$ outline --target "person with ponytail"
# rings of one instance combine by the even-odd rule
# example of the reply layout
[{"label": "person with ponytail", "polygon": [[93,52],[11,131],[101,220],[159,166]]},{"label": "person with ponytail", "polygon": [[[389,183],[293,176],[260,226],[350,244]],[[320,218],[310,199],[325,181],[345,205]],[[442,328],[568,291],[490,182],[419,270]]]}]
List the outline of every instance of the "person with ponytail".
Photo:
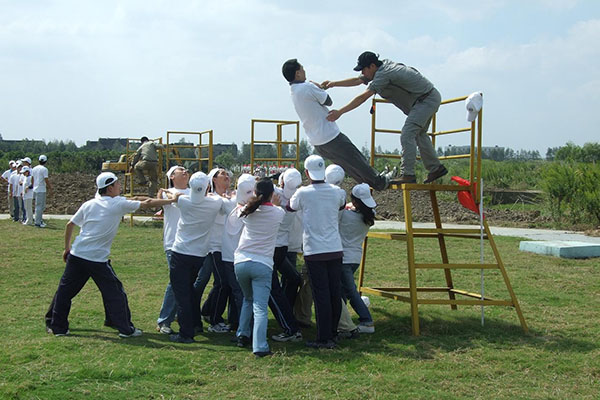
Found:
[{"label": "person with ponytail", "polygon": [[[273,268],[273,258],[276,240],[279,226],[284,217],[285,211],[279,207],[279,197],[274,193],[274,187],[272,181],[268,179],[263,179],[257,182],[254,195],[240,212],[240,217],[244,225],[238,246],[234,255],[234,263],[235,273],[244,296],[238,329],[236,335],[238,339],[238,346],[242,347],[250,343],[250,336],[252,336],[252,348],[256,357],[262,357],[272,355],[267,340],[268,306]],[[254,317],[254,324],[252,329],[252,317]]]},{"label": "person with ponytail", "polygon": [[372,317],[368,309],[357,290],[354,278],[354,272],[358,269],[362,255],[362,244],[367,234],[369,229],[374,223],[375,211],[376,204],[371,195],[369,186],[366,182],[353,187],[351,194],[351,205],[347,206],[342,212],[340,218],[340,234],[342,242],[344,254],[342,264],[342,296],[349,301],[351,306],[359,316],[359,322],[358,329],[360,333],[374,333],[375,330]]}]

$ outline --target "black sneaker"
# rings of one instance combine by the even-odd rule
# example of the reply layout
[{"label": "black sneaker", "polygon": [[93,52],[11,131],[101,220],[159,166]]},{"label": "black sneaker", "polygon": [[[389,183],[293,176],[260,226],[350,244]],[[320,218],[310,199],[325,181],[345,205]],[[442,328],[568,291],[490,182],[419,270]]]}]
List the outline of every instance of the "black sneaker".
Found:
[{"label": "black sneaker", "polygon": [[179,334],[173,334],[169,336],[169,340],[173,342],[186,344],[190,344],[195,342],[196,341],[192,338],[184,337]]},{"label": "black sneaker", "polygon": [[255,357],[258,358],[262,358],[267,356],[271,356],[273,353],[270,351],[265,351],[263,352],[254,352]]},{"label": "black sneaker", "polygon": [[316,341],[310,341],[306,342],[306,346],[310,348],[321,349],[333,349],[336,347],[336,343],[332,340],[327,340],[326,342]]},{"label": "black sneaker", "polygon": [[427,179],[425,179],[424,183],[430,183],[442,177],[448,173],[448,171],[444,165],[441,165],[435,169],[428,174]]},{"label": "black sneaker", "polygon": [[392,179],[391,178],[389,182],[391,186],[393,184],[397,185],[406,184],[416,183],[416,176],[414,175],[401,175],[400,177]]},{"label": "black sneaker", "polygon": [[251,340],[249,337],[242,335],[238,337],[237,338],[237,347],[243,348],[251,344]]}]

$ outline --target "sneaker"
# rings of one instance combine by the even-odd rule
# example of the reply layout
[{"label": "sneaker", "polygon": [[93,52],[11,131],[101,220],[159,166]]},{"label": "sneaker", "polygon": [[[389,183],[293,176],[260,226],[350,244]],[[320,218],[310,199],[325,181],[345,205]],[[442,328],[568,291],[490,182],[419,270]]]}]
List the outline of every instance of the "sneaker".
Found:
[{"label": "sneaker", "polygon": [[279,342],[297,342],[302,341],[303,337],[300,331],[295,332],[297,333],[290,334],[283,332],[276,335],[271,336],[272,340]]},{"label": "sneaker", "polygon": [[425,179],[424,183],[430,183],[442,177],[448,173],[448,171],[444,165],[441,165],[435,169],[428,174],[427,179]]},{"label": "sneaker", "polygon": [[359,324],[358,328],[357,328],[360,333],[369,334],[371,334],[375,332],[375,328],[373,324]]},{"label": "sneaker", "polygon": [[48,333],[53,335],[56,337],[61,337],[70,335],[70,331],[68,329],[66,332],[62,333],[54,333],[52,329],[50,327],[46,327],[47,334]]},{"label": "sneaker", "polygon": [[265,351],[263,352],[254,352],[255,357],[258,358],[262,358],[267,356],[271,356],[273,353],[270,351]]},{"label": "sneaker", "polygon": [[179,334],[172,334],[170,335],[169,336],[169,340],[173,342],[185,344],[190,344],[195,342],[194,338],[184,337]]},{"label": "sneaker", "polygon": [[126,338],[137,337],[142,336],[143,332],[141,329],[135,328],[133,332],[130,334],[119,333],[118,337],[119,336],[121,338]]},{"label": "sneaker", "polygon": [[350,331],[338,331],[337,334],[338,339],[353,339],[359,336],[360,332],[359,328],[358,327]]},{"label": "sneaker", "polygon": [[169,335],[174,333],[172,329],[168,325],[164,324],[158,324],[156,329],[157,329],[158,332],[162,334],[167,334]]},{"label": "sneaker", "polygon": [[208,332],[217,333],[225,333],[230,332],[230,330],[228,326],[224,323],[222,322],[217,324],[209,326],[208,328]]},{"label": "sneaker", "polygon": [[392,179],[390,179],[390,184],[397,184],[395,185],[407,184],[416,183],[416,176],[414,175],[401,175],[400,177]]},{"label": "sneaker", "polygon": [[243,348],[251,344],[251,340],[249,337],[242,335],[236,338],[236,342],[237,347]]},{"label": "sneaker", "polygon": [[306,346],[310,348],[319,349],[333,349],[336,347],[336,343],[332,340],[327,340],[326,342],[314,341],[310,341],[306,342]]},{"label": "sneaker", "polygon": [[44,228],[48,225],[46,223],[42,222],[39,227],[42,228]]}]

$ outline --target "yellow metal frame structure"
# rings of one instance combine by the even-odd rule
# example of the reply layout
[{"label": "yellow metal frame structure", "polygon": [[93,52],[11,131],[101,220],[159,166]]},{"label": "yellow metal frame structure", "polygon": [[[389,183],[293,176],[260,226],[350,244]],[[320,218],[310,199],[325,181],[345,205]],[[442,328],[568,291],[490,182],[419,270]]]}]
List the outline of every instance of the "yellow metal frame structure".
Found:
[{"label": "yellow metal frame structure", "polygon": [[[455,311],[458,305],[501,306],[509,306],[514,307],[523,330],[527,332],[528,328],[492,234],[486,220],[483,220],[484,238],[489,243],[495,259],[495,263],[450,263],[446,245],[446,237],[480,239],[480,229],[466,228],[443,229],[437,199],[437,191],[448,191],[453,192],[470,191],[478,204],[479,200],[475,184],[480,184],[481,164],[482,110],[475,121],[471,123],[471,128],[459,129],[448,131],[436,131],[437,122],[435,116],[432,121],[432,140],[438,135],[471,131],[471,154],[444,158],[470,158],[470,186],[431,184],[413,184],[391,185],[391,189],[402,190],[406,231],[389,233],[369,232],[363,243],[363,253],[359,271],[358,291],[410,303],[411,311],[412,333],[417,337],[420,333],[420,327],[418,305],[423,304],[447,304]],[[406,242],[408,267],[408,287],[367,287],[364,281],[367,257],[368,241],[374,239],[401,240]],[[451,272],[453,270],[466,269],[495,269],[500,271],[510,297],[504,301],[485,297],[480,294],[454,288]],[[415,228],[412,222],[411,191],[429,191],[435,225],[435,229]],[[415,259],[415,238],[426,238],[437,239],[441,255],[441,263],[418,263]],[[444,270],[446,287],[419,287],[417,280],[417,270],[439,269]],[[389,155],[374,155],[375,133],[400,133],[400,131],[377,129],[375,125],[375,114],[372,116],[372,150],[371,164],[377,156],[389,157]],[[435,293],[437,292],[446,293],[448,298],[439,299],[420,297],[421,293]],[[442,105],[464,100],[467,96],[444,101]],[[388,103],[384,100],[375,99],[373,103]],[[457,299],[457,295],[468,299]],[[477,152],[473,153],[476,146]]]},{"label": "yellow metal frame structure", "polygon": [[[141,142],[139,138],[127,138],[126,149],[126,160],[127,166],[123,188],[124,197],[132,197],[138,195],[142,195],[146,196],[148,192],[140,193],[135,193],[136,186],[135,183],[132,161],[139,145],[134,149],[131,143]],[[157,173],[159,186],[164,186],[165,177],[162,172],[163,158],[163,152],[159,150],[158,152]],[[162,137],[158,138],[152,139],[149,140],[153,142],[157,142],[162,145]]]},{"label": "yellow metal frame structure", "polygon": [[[300,128],[299,121],[274,120],[258,119],[251,119],[251,133],[250,154],[251,158],[250,163],[252,172],[255,167],[255,162],[259,161],[270,162],[277,162],[279,166],[283,162],[293,162],[297,169],[299,165],[300,145]],[[276,140],[255,140],[255,125],[259,123],[276,124]],[[254,155],[254,146],[257,144],[275,144],[277,148],[277,158],[256,158]],[[296,134],[295,141],[283,141],[282,136],[282,128],[287,125],[296,125]],[[295,145],[296,151],[296,158],[283,158],[282,153],[282,145]]]},{"label": "yellow metal frame structure", "polygon": [[[198,161],[198,170],[201,170],[202,161],[206,161],[208,165],[208,172],[213,168],[213,130],[208,130],[206,131],[199,132],[177,131],[167,131],[166,163],[167,169],[170,168],[170,161],[175,160],[178,164],[182,164],[182,161]],[[171,143],[171,135],[176,135],[180,136],[182,135],[197,136],[198,144],[194,145]],[[179,150],[189,148],[197,149],[196,150],[197,157],[181,157]],[[203,149],[207,149],[208,155],[207,157],[201,157]],[[208,141],[203,144],[203,136],[208,136]]]}]

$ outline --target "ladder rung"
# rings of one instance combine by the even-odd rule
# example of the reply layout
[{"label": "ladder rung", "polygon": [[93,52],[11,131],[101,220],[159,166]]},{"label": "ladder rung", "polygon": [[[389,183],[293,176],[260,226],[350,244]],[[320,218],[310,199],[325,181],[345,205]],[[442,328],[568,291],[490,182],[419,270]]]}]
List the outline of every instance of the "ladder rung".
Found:
[{"label": "ladder rung", "polygon": [[435,263],[431,264],[425,263],[415,263],[414,266],[419,269],[497,269],[499,268],[498,264],[454,264],[450,263],[446,264],[442,263]]},{"label": "ladder rung", "polygon": [[511,301],[503,300],[461,300],[439,299],[418,299],[417,302],[419,304],[437,304],[444,305],[442,304],[455,305],[477,305],[490,306],[494,305],[509,306],[513,306],[513,303]]},{"label": "ladder rung", "polygon": [[413,233],[446,234],[446,233],[451,234],[479,234],[481,233],[480,229],[472,228],[413,228],[412,231]]}]

